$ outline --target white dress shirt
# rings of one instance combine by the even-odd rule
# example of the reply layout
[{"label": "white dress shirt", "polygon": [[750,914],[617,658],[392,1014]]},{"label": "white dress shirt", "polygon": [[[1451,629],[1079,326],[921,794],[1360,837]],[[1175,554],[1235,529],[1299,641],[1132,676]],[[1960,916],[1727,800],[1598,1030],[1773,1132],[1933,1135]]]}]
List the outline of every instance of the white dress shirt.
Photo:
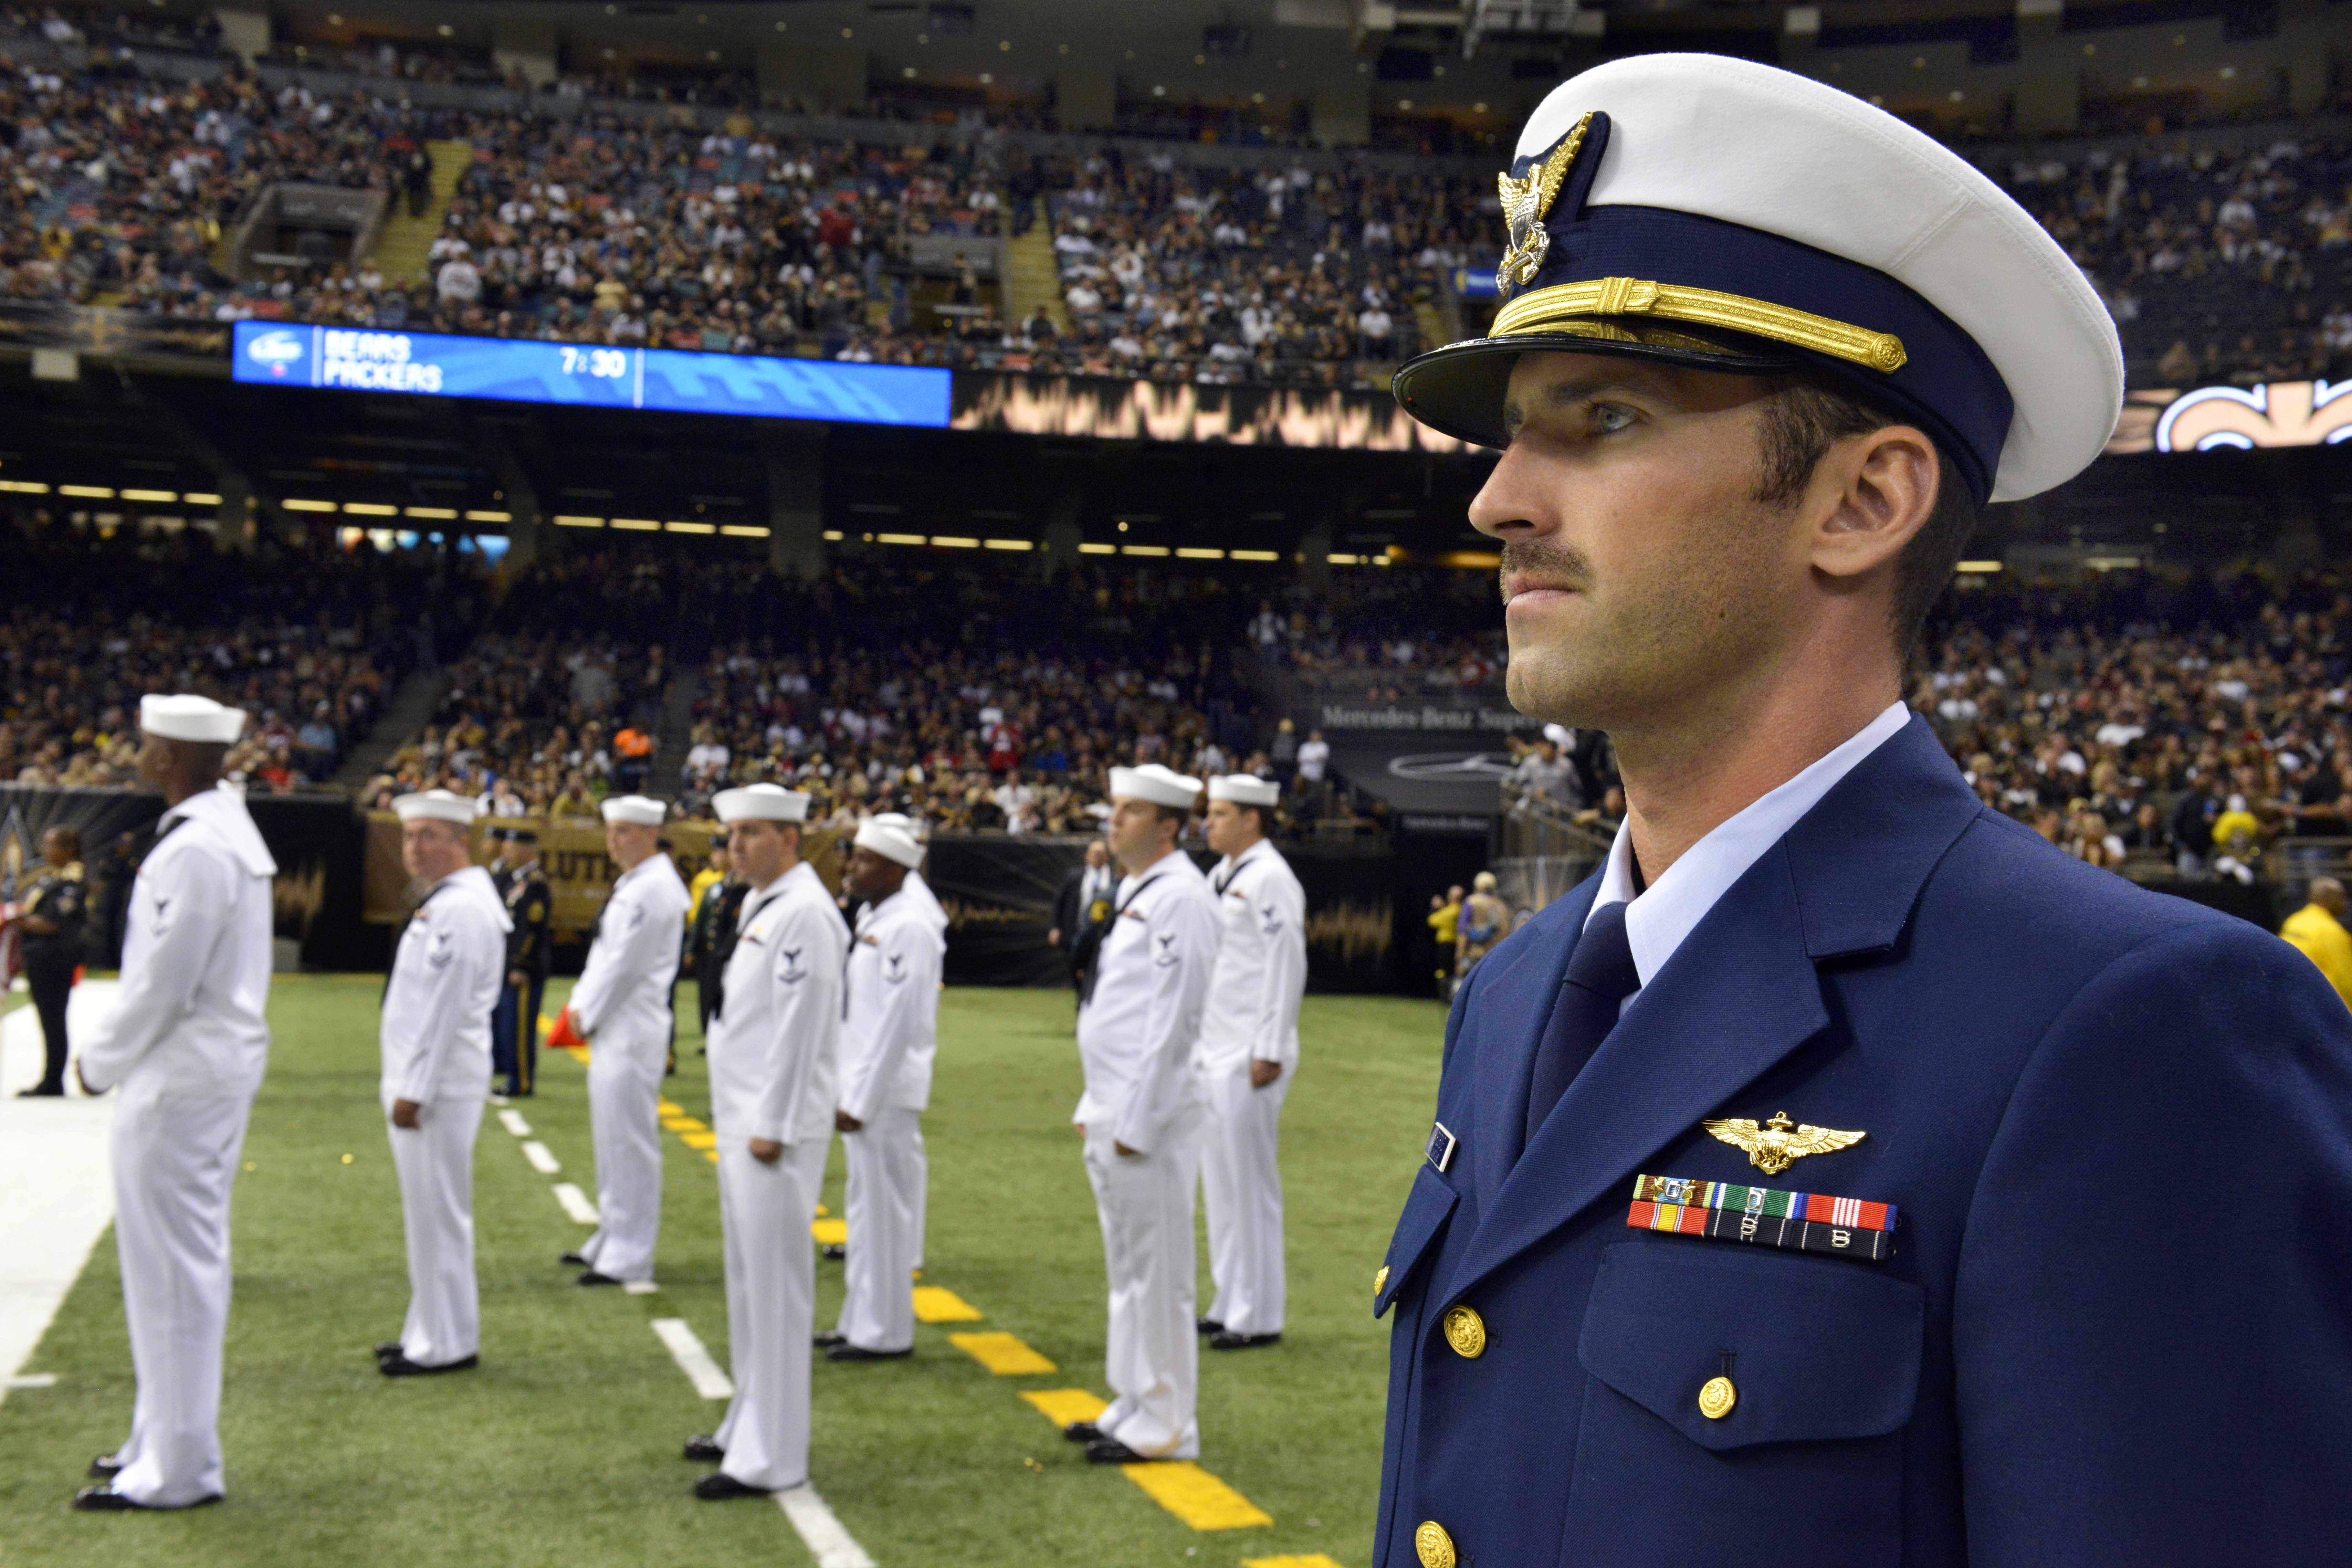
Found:
[{"label": "white dress shirt", "polygon": [[927,1109],[937,1042],[937,1024],[947,914],[919,875],[909,870],[898,892],[860,910],[845,972],[846,1001],[842,1030],[840,1109],[863,1123],[885,1109],[920,1111]]},{"label": "white dress shirt", "polygon": [[1251,1061],[1276,1062],[1289,1070],[1298,1059],[1297,1017],[1306,981],[1305,896],[1297,876],[1272,844],[1262,839],[1236,856],[1222,860],[1208,879],[1218,905],[1221,934],[1194,1059],[1201,1070],[1213,1075],[1244,1071]]},{"label": "white dress shirt", "polygon": [[469,865],[434,885],[401,935],[383,1003],[380,1023],[381,1096],[387,1105],[399,1099],[423,1105],[438,1099],[479,1099],[487,1094],[491,1072],[491,1017],[505,974],[506,937],[512,924],[488,870]]},{"label": "white dress shirt", "polygon": [[830,1139],[836,1100],[845,959],[850,933],[814,868],[802,861],[777,880],[745,896],[737,942],[725,969],[721,1015],[712,1020],[708,1056],[714,1124],[722,1138],[756,1139],[790,1144]]},{"label": "white dress shirt", "polygon": [[1630,902],[1625,917],[1628,942],[1637,973],[1645,987],[1725,893],[1854,767],[1906,726],[1911,714],[1900,700],[1877,715],[1857,733],[1710,831],[1637,895],[1633,887],[1630,822],[1620,828],[1604,866],[1601,882],[1587,921],[1610,903]]},{"label": "white dress shirt", "polygon": [[136,874],[128,912],[118,1005],[79,1052],[78,1069],[89,1089],[101,1092],[139,1072],[166,1089],[198,1095],[250,1095],[265,1073],[270,1036],[264,1016],[272,970],[274,863],[239,794],[226,784],[191,797],[163,815],[157,842]]},{"label": "white dress shirt", "polygon": [[576,1027],[586,1037],[616,1025],[635,1032],[669,1032],[669,991],[681,959],[685,916],[692,900],[668,855],[656,851],[621,875],[599,917],[595,938],[569,1004]]},{"label": "white dress shirt", "polygon": [[1190,1068],[1220,938],[1214,898],[1199,868],[1182,852],[1171,852],[1140,874],[1121,879],[1116,914],[1099,949],[1092,994],[1080,1010],[1076,1030],[1086,1089],[1072,1120],[1089,1128],[1108,1122],[1117,1142],[1138,1152],[1152,1152],[1162,1132],[1195,1095]]}]

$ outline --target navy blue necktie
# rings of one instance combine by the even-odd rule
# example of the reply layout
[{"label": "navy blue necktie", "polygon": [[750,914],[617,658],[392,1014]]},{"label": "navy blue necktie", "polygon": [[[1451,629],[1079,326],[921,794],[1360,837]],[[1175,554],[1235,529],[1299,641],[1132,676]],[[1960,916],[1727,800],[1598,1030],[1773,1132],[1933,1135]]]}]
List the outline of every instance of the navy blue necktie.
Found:
[{"label": "navy blue necktie", "polygon": [[1525,1131],[1528,1144],[1574,1079],[1617,1023],[1622,1000],[1639,989],[1642,984],[1631,952],[1626,926],[1627,902],[1618,901],[1602,907],[1585,927],[1571,954],[1561,987],[1534,1062]]}]

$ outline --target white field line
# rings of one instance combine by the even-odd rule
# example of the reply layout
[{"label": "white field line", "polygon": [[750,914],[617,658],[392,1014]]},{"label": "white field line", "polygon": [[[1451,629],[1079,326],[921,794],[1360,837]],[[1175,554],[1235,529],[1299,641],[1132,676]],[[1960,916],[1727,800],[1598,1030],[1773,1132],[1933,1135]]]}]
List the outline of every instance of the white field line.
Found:
[{"label": "white field line", "polygon": [[658,1292],[658,1285],[653,1280],[635,1280],[623,1282],[623,1289],[625,1294],[635,1296],[651,1295]]},{"label": "white field line", "polygon": [[534,1140],[526,1140],[520,1145],[521,1151],[534,1169],[543,1174],[557,1174],[562,1167],[543,1142]]},{"label": "white field line", "polygon": [[874,1560],[846,1531],[812,1485],[805,1484],[775,1494],[778,1503],[814,1558],[819,1568],[877,1568]]},{"label": "white field line", "polygon": [[530,1125],[518,1113],[510,1110],[499,1110],[497,1114],[501,1124],[509,1133],[518,1138],[529,1138],[532,1132]]},{"label": "white field line", "polygon": [[651,1321],[651,1327],[701,1396],[709,1400],[731,1399],[735,1392],[731,1380],[719,1365],[683,1319],[668,1318]]},{"label": "white field line", "polygon": [[[0,1205],[0,1400],[12,1389],[43,1385],[16,1376],[33,1353],[114,1215],[109,1138],[116,1100],[83,1097],[68,1066],[66,1098],[16,1100],[16,1090],[37,1083],[42,1071],[42,1038],[37,1013],[26,1005],[0,1020],[0,1192],[9,1195]],[[95,980],[75,987],[68,1004],[68,1033],[87,1040],[116,1003],[117,985]]]},{"label": "white field line", "polygon": [[556,1183],[551,1189],[556,1199],[570,1217],[580,1224],[593,1226],[600,1223],[600,1216],[595,1206],[576,1184],[570,1183]]}]

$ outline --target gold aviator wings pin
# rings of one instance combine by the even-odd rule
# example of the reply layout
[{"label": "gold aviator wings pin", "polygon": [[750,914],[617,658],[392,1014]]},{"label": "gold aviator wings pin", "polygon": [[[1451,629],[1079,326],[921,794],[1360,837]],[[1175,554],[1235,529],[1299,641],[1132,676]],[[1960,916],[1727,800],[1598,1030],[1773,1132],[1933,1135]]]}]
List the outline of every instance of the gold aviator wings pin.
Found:
[{"label": "gold aviator wings pin", "polygon": [[1706,1120],[1701,1124],[1713,1137],[1747,1152],[1752,1164],[1769,1174],[1780,1174],[1800,1158],[1847,1148],[1868,1136],[1864,1131],[1843,1131],[1791,1122],[1782,1110],[1761,1125],[1753,1119],[1738,1118]]}]

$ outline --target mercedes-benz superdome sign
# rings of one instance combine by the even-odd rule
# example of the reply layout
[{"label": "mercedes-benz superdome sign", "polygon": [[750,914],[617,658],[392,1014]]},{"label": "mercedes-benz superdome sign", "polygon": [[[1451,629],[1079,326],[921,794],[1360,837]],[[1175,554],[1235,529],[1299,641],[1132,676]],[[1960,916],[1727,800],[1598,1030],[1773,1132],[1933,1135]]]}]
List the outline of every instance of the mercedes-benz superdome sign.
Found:
[{"label": "mercedes-benz superdome sign", "polygon": [[236,323],[232,350],[234,380],[259,384],[637,409],[938,427],[950,424],[952,374],[943,369],[247,321]]}]

